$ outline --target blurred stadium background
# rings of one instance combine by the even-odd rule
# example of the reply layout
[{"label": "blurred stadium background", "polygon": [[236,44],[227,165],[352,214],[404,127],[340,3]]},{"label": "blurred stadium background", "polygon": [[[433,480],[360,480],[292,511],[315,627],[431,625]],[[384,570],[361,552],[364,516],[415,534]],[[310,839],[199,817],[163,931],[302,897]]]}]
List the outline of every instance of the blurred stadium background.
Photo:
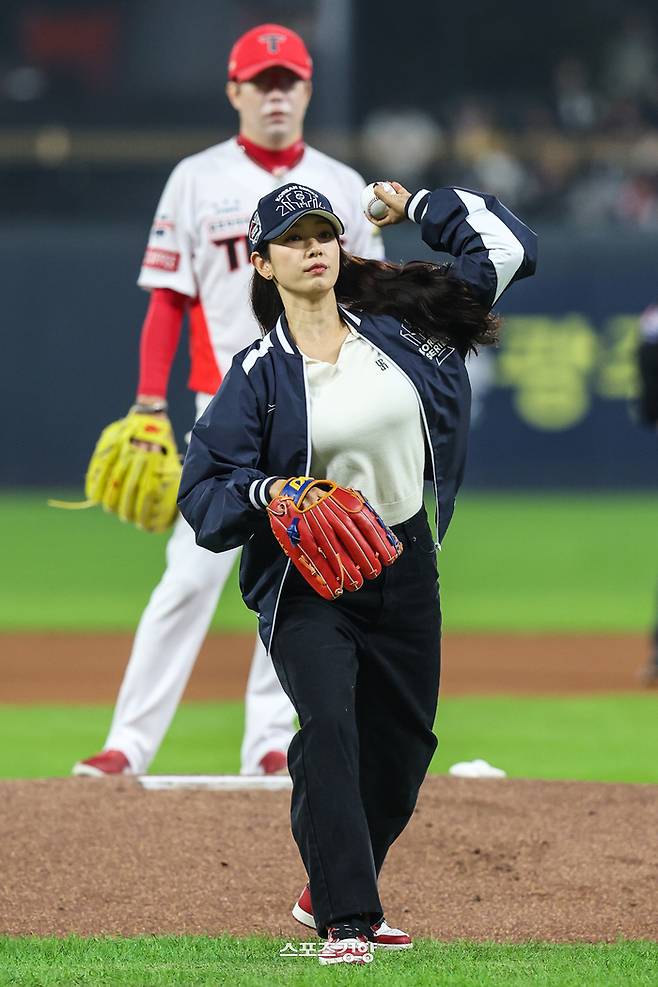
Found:
[{"label": "blurred stadium background", "polygon": [[[262,21],[281,21],[302,33],[315,59],[315,93],[307,120],[307,141],[355,165],[367,180],[396,177],[411,188],[452,183],[492,191],[540,232],[539,276],[515,289],[500,305],[507,322],[501,346],[473,364],[474,422],[465,496],[441,562],[448,632],[617,634],[619,661],[638,670],[648,654],[658,552],[654,496],[658,475],[656,435],[634,422],[638,314],[658,297],[658,11],[654,3],[605,1],[452,5],[416,0],[370,4],[339,0],[246,3],[242,0],[5,0],[0,10],[0,251],[5,287],[5,329],[0,381],[2,543],[5,547],[0,605],[5,731],[0,775],[66,774],[72,761],[99,748],[127,650],[127,637],[116,640],[114,675],[102,705],[81,709],[77,720],[54,705],[28,719],[28,708],[11,709],[27,681],[35,685],[35,701],[48,703],[32,661],[37,646],[52,664],[63,654],[56,633],[131,632],[162,568],[164,539],[140,535],[99,514],[66,515],[46,510],[45,496],[81,490],[88,455],[102,426],[126,412],[136,387],[138,338],[147,300],[135,284],[151,218],[165,179],[178,159],[232,135],[236,120],[223,94],[228,50],[238,34]],[[552,700],[471,707],[445,699],[445,731],[460,730],[451,757],[499,755],[512,773],[651,781],[656,771],[646,755],[655,739],[655,713],[646,694],[618,700]],[[163,770],[224,770],[236,767],[241,708],[237,702],[229,719],[183,710],[156,766]],[[192,417],[183,346],[177,360],[169,399],[180,443]],[[391,259],[425,256],[414,229],[402,225],[385,238]],[[215,626],[221,632],[252,629],[233,584]],[[579,655],[596,680],[597,650],[590,643]],[[80,677],[93,650],[86,640],[75,652]],[[548,754],[548,736],[571,744]],[[630,671],[624,688],[638,691]]]},{"label": "blurred stadium background", "polygon": [[[171,0],[6,0],[0,14],[0,253],[8,291],[0,397],[0,421],[12,422],[20,408],[20,428],[5,428],[2,483],[14,485],[77,484],[100,423],[116,417],[131,400],[136,382],[138,333],[146,302],[135,281],[149,224],[168,173],[179,158],[232,135],[236,119],[223,94],[227,54],[234,37],[257,22],[277,18],[301,31],[316,59],[315,92],[306,125],[308,141],[355,165],[367,179],[396,175],[410,187],[451,183],[491,190],[541,232],[540,276],[514,290],[501,306],[509,321],[500,352],[478,361],[474,375],[478,398],[468,481],[471,487],[654,487],[657,478],[655,437],[631,425],[637,314],[657,296],[656,259],[658,252],[658,15],[654,4],[597,0],[536,6],[512,0],[503,7],[483,0],[468,8],[409,0],[401,25],[398,6],[384,0],[375,8],[346,0],[255,3],[197,0],[186,6]],[[185,361],[181,353],[172,402],[178,429],[188,429],[192,405],[184,389]],[[393,259],[420,254],[415,231],[403,225],[386,238]],[[58,423],[48,443],[38,442],[44,419]]]}]

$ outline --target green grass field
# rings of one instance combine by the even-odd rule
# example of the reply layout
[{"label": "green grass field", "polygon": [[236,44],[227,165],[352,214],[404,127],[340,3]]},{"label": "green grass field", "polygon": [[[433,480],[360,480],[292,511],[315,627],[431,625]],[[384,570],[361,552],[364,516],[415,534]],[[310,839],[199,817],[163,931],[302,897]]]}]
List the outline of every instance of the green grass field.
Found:
[{"label": "green grass field", "polygon": [[[439,560],[446,630],[554,631],[644,631],[653,619],[658,564],[658,523],[655,498],[648,495],[536,496],[491,494],[462,496]],[[47,507],[45,493],[0,495],[0,541],[7,561],[0,572],[0,630],[61,629],[76,630],[133,629],[163,568],[166,537],[143,534],[96,509],[80,512],[60,511]],[[215,628],[237,630],[253,627],[253,618],[240,601],[235,573],[225,592],[215,622]]]},{"label": "green grass field", "polygon": [[[658,528],[654,498],[647,496],[495,496],[463,496],[439,561],[446,629],[468,631],[646,632],[653,622],[658,571]],[[320,968],[314,959],[278,957],[285,941],[259,938],[147,937],[136,939],[0,939],[0,985],[158,985],[293,985],[301,987],[366,978],[370,984],[391,987],[653,987],[658,981],[658,946],[641,942],[564,946],[535,943],[516,946],[419,941],[411,954],[379,955],[367,969]],[[70,514],[46,508],[44,493],[0,495],[0,537],[7,561],[0,572],[0,630],[132,630],[163,568],[165,536],[146,536],[96,510]],[[430,770],[443,773],[456,761],[483,757],[515,777],[656,783],[658,735],[655,694],[561,698],[464,697],[441,700],[436,730],[441,742]],[[109,707],[0,706],[0,778],[31,778],[67,775],[74,761],[100,748],[112,715]],[[151,771],[158,773],[235,773],[243,722],[242,703],[200,703],[181,706]],[[240,601],[234,573],[215,620],[216,629],[249,630],[255,622]]]},{"label": "green grass field", "polygon": [[107,985],[113,987],[210,987],[239,984],[248,987],[311,987],[326,984],[367,983],[373,987],[499,987],[650,987],[655,987],[658,947],[645,942],[621,942],[609,945],[584,944],[556,946],[541,944],[506,946],[460,942],[447,944],[426,940],[418,941],[413,951],[405,954],[377,954],[370,966],[356,970],[344,967],[322,968],[314,957],[279,957],[286,940],[261,938],[147,937],[138,939],[0,939],[0,986],[18,984],[33,987],[62,987],[72,985]]},{"label": "green grass field", "polygon": [[[658,722],[655,695],[632,695],[558,698],[465,697],[445,699],[440,706],[435,730],[441,741],[430,770],[444,774],[453,762],[481,757],[504,769],[513,777],[631,782],[658,782],[658,763],[653,753],[658,747]],[[67,775],[75,761],[99,749],[110,723],[110,707],[0,707],[0,778],[23,778]],[[151,769],[152,773],[235,773],[239,768],[239,751],[243,722],[243,704],[237,703],[198,703],[182,705]]]}]

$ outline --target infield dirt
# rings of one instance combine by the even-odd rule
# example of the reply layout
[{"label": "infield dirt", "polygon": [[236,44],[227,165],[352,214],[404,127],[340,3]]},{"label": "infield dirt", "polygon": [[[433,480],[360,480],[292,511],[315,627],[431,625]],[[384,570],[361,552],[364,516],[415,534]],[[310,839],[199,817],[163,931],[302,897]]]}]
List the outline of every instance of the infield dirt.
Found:
[{"label": "infield dirt", "polygon": [[[306,878],[289,830],[289,792],[144,791],[135,780],[70,779],[0,782],[0,932],[13,935],[194,934],[228,932],[239,935],[262,932],[307,941],[314,934],[292,920],[289,911]],[[621,936],[631,939],[658,938],[658,797],[654,786],[511,780],[493,781],[431,777],[426,780],[412,821],[392,850],[382,874],[381,893],[389,921],[419,936],[499,941],[611,941]]]},{"label": "infield dirt", "polygon": [[[446,634],[443,643],[442,696],[475,694],[538,695],[632,691],[641,688],[638,673],[646,660],[649,642],[642,635],[478,634]],[[0,634],[2,664],[1,703],[114,703],[133,640],[129,634],[48,633]],[[250,634],[213,635],[207,638],[185,694],[187,700],[243,699],[254,641]]]}]

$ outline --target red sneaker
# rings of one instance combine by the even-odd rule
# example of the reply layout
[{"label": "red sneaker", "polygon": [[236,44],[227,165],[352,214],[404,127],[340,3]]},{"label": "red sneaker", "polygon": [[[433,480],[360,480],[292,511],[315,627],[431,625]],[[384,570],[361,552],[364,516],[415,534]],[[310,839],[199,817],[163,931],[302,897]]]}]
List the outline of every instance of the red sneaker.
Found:
[{"label": "red sneaker", "polygon": [[287,755],[284,751],[274,750],[266,753],[260,760],[259,765],[262,769],[264,775],[283,775],[288,773]]},{"label": "red sneaker", "polygon": [[89,758],[78,762],[74,765],[72,771],[72,775],[101,778],[108,776],[128,775],[133,773],[128,760],[124,753],[118,750],[106,750]]},{"label": "red sneaker", "polygon": [[383,918],[372,926],[372,941],[376,947],[391,950],[398,950],[413,948],[413,942],[409,935],[401,930],[390,927]]},{"label": "red sneaker", "polygon": [[302,924],[312,929],[316,928],[312,907],[309,885],[307,883],[292,910],[292,914],[295,919]]},{"label": "red sneaker", "polygon": [[[383,918],[371,927],[371,941],[376,947],[391,950],[409,949],[413,947],[413,942],[409,935],[401,930],[391,928]],[[292,910],[292,915],[296,920],[307,927],[315,929],[315,922],[313,914],[310,890],[307,883]]]},{"label": "red sneaker", "polygon": [[359,934],[357,930],[348,925],[340,925],[328,928],[328,938],[318,956],[320,965],[329,965],[341,963],[349,963],[357,965],[364,965],[370,963],[374,958],[372,945],[364,934]]}]

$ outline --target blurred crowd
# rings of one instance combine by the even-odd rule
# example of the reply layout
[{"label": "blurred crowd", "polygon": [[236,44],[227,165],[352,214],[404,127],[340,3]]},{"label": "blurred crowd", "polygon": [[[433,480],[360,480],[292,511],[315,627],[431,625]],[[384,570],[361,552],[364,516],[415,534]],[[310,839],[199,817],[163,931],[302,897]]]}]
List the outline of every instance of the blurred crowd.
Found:
[{"label": "blurred crowd", "polygon": [[[310,0],[304,15],[295,4],[261,2],[249,4],[250,17],[280,15],[303,32],[317,57],[318,79],[307,130],[314,143],[352,162],[367,176],[403,177],[409,185],[458,184],[490,190],[529,219],[658,231],[658,13],[648,2],[617,10],[601,0],[608,14],[597,23],[595,7],[563,35],[556,30],[544,46],[540,21],[529,51],[539,70],[529,84],[528,63],[511,85],[509,70],[484,93],[464,70],[467,87],[446,68],[446,52],[428,60],[433,32],[419,42],[418,63],[408,109],[390,100],[397,92],[405,100],[404,63],[389,77],[387,57],[362,60],[370,85],[357,113],[355,100],[333,98],[331,80],[349,74],[364,33],[355,9],[351,41],[337,25],[337,9],[350,10],[349,1]],[[140,134],[151,128],[200,130],[225,139],[234,123],[230,109],[221,96],[223,73],[215,44],[198,45],[201,32],[208,39],[217,35],[215,0],[196,0],[193,21],[169,0],[39,0],[6,0],[0,13],[0,178],[4,179],[21,153],[23,174],[10,174],[11,195],[0,192],[0,208],[17,209],[17,189],[30,190],[23,207],[56,199],[70,211],[84,213],[98,196],[95,186],[104,167],[102,181],[116,187],[116,201],[128,196],[130,207],[148,197],[184,150],[172,140],[170,159],[149,149],[136,163],[132,136],[132,158],[115,147],[106,161],[95,146],[76,171],[69,155],[73,129],[110,127]],[[228,40],[245,27],[246,5],[228,0],[222,7],[222,29]],[[512,65],[519,39],[506,37],[516,24],[518,34],[528,29],[513,8],[498,36],[507,38],[498,64]],[[22,153],[18,127],[46,127],[34,141],[37,154]],[[181,32],[196,55],[194,60],[176,57]],[[486,44],[486,34],[471,44],[471,71]],[[160,34],[152,38],[156,11],[163,13]],[[468,26],[462,26],[461,45],[469,44]],[[148,179],[147,168],[162,171]]]},{"label": "blurred crowd", "polygon": [[527,216],[570,221],[585,225],[613,224],[658,232],[658,40],[649,17],[636,11],[625,16],[617,34],[601,43],[598,63],[592,64],[570,51],[557,57],[551,81],[543,100],[520,92],[488,98],[467,96],[440,120],[425,112],[378,109],[367,118],[361,136],[361,151],[370,168],[414,177],[415,185],[435,181],[438,167],[442,180],[494,191],[512,208],[518,208]]}]

